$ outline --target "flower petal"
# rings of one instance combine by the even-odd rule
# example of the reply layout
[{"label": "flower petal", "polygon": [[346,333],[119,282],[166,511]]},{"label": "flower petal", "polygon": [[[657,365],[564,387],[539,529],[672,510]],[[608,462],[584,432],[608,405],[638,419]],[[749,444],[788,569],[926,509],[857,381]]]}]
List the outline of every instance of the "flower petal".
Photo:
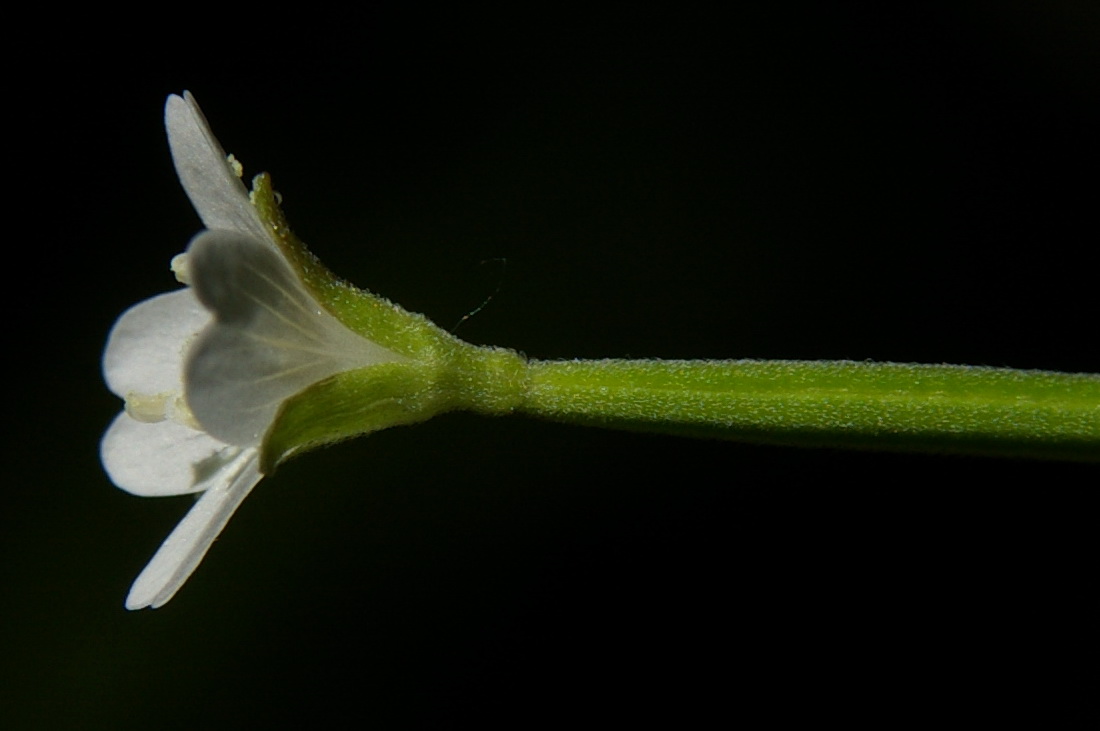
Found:
[{"label": "flower petal", "polygon": [[100,444],[101,460],[112,482],[122,489],[135,495],[149,497],[186,494],[208,489],[225,464],[237,456],[240,450],[199,431],[169,420],[152,423],[137,421],[124,412],[118,415],[107,430]]},{"label": "flower petal", "polygon": [[195,238],[189,248],[189,263],[195,291],[200,301],[214,312],[215,319],[194,345],[185,364],[185,391],[190,409],[203,429],[224,442],[245,446],[258,444],[283,401],[308,387],[339,372],[404,358],[347,329],[313,299],[281,256],[253,238],[224,231],[206,231]]},{"label": "flower petal", "polygon": [[110,332],[102,363],[105,379],[111,391],[122,398],[133,393],[149,395],[182,392],[183,359],[187,346],[211,319],[209,312],[201,305],[190,289],[181,289],[146,300],[130,308],[118,319]]},{"label": "flower petal", "polygon": [[228,163],[226,154],[212,132],[202,112],[189,92],[184,92],[184,96],[169,95],[165,109],[165,123],[173,160],[182,185],[196,211],[207,228],[237,231],[255,236],[266,242],[271,241],[271,234],[262,222],[253,206],[243,183]]},{"label": "flower petal", "polygon": [[135,581],[125,603],[126,608],[132,610],[147,607],[157,608],[169,601],[194,571],[232,515],[260,479],[257,449],[247,449],[239,452],[236,457],[223,465],[212,479],[209,488],[167,538]]}]

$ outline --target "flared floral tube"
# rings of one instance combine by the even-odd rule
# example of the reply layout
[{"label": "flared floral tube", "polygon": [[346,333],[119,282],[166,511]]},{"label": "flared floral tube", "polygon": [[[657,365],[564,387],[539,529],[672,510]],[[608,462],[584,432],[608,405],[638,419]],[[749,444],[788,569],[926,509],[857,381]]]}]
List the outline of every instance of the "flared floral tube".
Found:
[{"label": "flared floral tube", "polygon": [[347,329],[310,296],[281,255],[250,237],[230,232],[206,231],[195,239],[188,250],[195,291],[200,301],[216,315],[191,348],[185,366],[185,387],[189,407],[205,431],[226,442],[243,446],[259,445],[284,400],[337,373],[405,359]]}]

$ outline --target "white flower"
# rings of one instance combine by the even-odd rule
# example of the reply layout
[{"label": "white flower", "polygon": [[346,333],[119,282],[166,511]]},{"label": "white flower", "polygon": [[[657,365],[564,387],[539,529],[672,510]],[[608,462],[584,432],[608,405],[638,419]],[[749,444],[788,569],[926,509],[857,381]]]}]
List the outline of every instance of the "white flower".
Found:
[{"label": "white flower", "polygon": [[264,436],[284,400],[337,373],[405,358],[352,332],[317,303],[280,252],[271,228],[263,221],[193,98],[186,93],[167,99],[165,120],[173,159],[183,187],[207,229],[193,239],[185,256],[172,261],[180,281],[193,285],[137,304],[121,316],[111,331],[103,359],[104,376],[111,391],[125,400],[126,408],[109,427],[101,443],[101,459],[113,483],[140,497],[203,493],[136,580],[125,603],[128,610],[165,604],[189,577],[243,499],[261,479],[259,454]]}]

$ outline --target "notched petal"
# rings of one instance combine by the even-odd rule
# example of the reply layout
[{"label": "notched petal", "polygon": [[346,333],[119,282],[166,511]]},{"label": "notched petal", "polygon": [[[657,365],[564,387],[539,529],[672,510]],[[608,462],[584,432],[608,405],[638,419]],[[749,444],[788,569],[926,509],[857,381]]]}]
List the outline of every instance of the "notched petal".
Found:
[{"label": "notched petal", "polygon": [[188,345],[211,320],[210,313],[202,306],[189,289],[181,289],[146,300],[130,308],[116,321],[109,335],[102,362],[104,377],[111,391],[122,398],[134,393],[149,395],[181,392],[184,354]]},{"label": "notched petal", "polygon": [[251,237],[227,231],[206,231],[195,238],[188,250],[189,266],[196,295],[214,314],[214,322],[203,332],[192,349],[185,365],[185,389],[189,406],[202,427],[217,438],[242,446],[258,445],[283,400],[336,373],[404,358],[348,330],[312,298],[284,259],[272,249]]}]

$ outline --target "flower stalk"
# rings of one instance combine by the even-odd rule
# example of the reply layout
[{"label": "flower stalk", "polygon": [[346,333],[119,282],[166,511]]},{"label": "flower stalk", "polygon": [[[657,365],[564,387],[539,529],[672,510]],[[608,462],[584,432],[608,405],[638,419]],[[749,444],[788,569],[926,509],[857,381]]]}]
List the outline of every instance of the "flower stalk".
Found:
[{"label": "flower stalk", "polygon": [[933,452],[1100,462],[1100,375],[963,366],[833,361],[736,360],[718,361],[603,360],[599,361],[533,361],[529,366],[527,391],[516,411],[553,420],[612,428],[783,445]]},{"label": "flower stalk", "polygon": [[139,496],[201,495],[137,578],[126,601],[127,608],[158,607],[173,598],[251,490],[283,460],[317,446],[461,409],[492,415],[514,414],[603,427],[776,444],[1100,461],[1100,376],[959,366],[825,361],[528,361],[512,349],[468,345],[420,315],[338,279],[290,232],[267,174],[257,176],[249,193],[239,178],[241,165],[225,154],[192,96],[170,96],[164,112],[170,148],[182,186],[205,227],[171,265],[183,287],[133,306],[113,326],[103,358],[104,380],[125,403],[99,445],[104,466],[115,485]]}]

